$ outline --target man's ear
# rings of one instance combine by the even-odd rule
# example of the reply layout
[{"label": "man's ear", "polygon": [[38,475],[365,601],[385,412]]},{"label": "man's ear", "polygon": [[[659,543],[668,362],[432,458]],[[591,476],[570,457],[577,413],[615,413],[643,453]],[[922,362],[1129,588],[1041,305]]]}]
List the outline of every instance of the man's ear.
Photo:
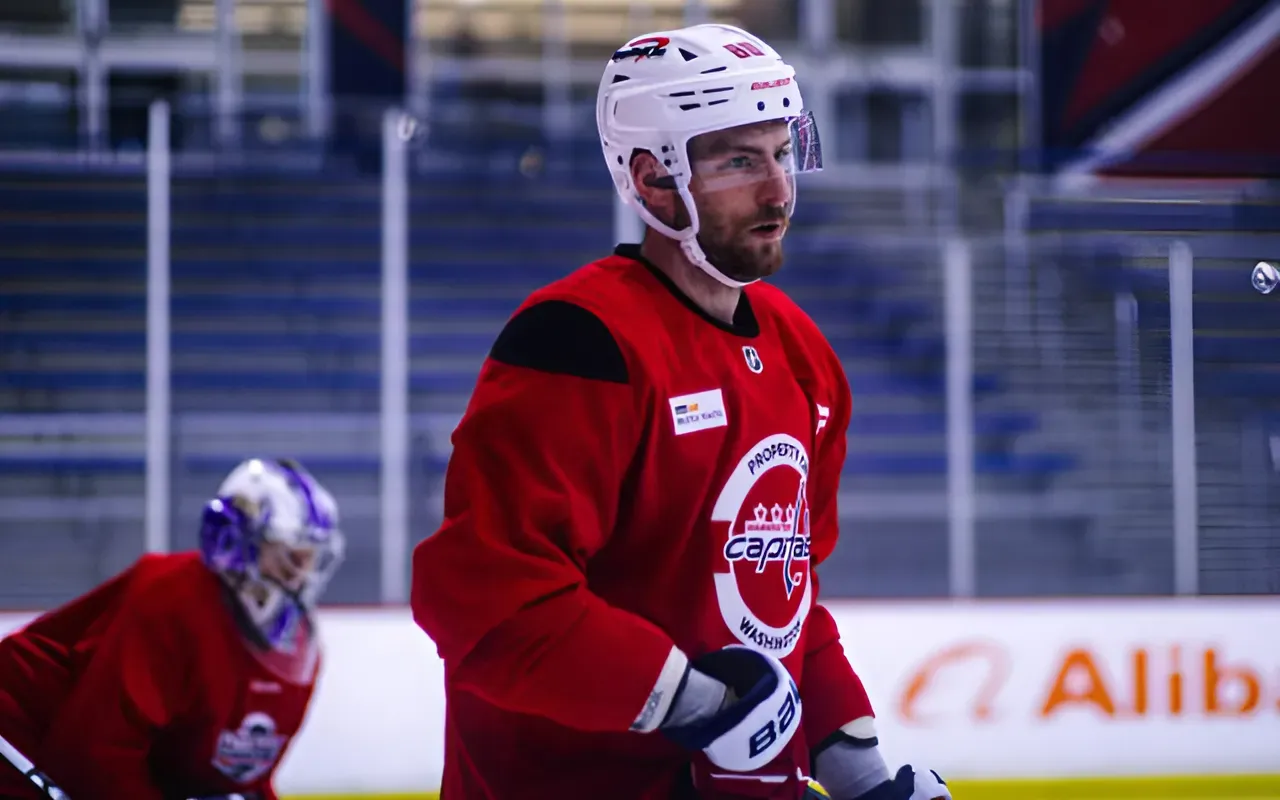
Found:
[{"label": "man's ear", "polygon": [[687,226],[688,214],[684,207],[684,203],[674,186],[674,180],[665,166],[649,151],[637,150],[632,156],[630,167],[633,184],[636,192],[644,207],[659,220],[679,230]]},{"label": "man's ear", "polygon": [[669,191],[656,187],[657,180],[668,173],[651,152],[638,150],[633,153],[630,166],[633,185],[644,206],[654,212],[664,208],[670,200],[662,195],[670,195]]}]

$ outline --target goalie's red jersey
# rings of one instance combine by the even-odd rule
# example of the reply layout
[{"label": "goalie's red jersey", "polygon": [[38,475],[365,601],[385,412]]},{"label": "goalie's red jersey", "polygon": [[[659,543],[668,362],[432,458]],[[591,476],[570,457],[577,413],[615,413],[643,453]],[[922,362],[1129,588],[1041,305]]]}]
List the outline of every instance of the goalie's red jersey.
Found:
[{"label": "goalie's red jersey", "polygon": [[414,617],[436,643],[445,664],[448,703],[443,800],[541,800],[606,795],[624,800],[670,799],[682,783],[691,757],[657,732],[692,656],[744,642],[783,660],[806,700],[799,752],[788,756],[807,770],[807,750],[846,723],[872,713],[865,692],[844,655],[834,622],[817,601],[813,567],[833,551],[837,535],[837,496],[851,400],[841,364],[815,324],[777,288],[758,283],[746,287],[732,325],[708,317],[630,246],[531,295],[499,336],[481,372],[474,395],[456,432],[445,488],[445,522],[414,552],[412,594]]},{"label": "goalie's red jersey", "polygon": [[[272,776],[286,747],[301,726],[314,686],[318,658],[313,643],[299,642],[294,655],[269,652],[249,643],[237,622],[235,602],[196,553],[144,556],[129,569],[87,594],[38,618],[24,629],[0,641],[0,732],[74,799],[157,800],[243,793],[273,800]],[[42,798],[14,769],[0,760],[0,798]]]}]

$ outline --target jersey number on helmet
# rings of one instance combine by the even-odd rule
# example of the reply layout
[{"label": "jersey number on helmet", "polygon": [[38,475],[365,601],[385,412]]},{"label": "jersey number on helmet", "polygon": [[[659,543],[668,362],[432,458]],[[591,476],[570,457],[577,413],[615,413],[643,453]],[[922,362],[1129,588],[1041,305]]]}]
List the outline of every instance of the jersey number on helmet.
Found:
[{"label": "jersey number on helmet", "polygon": [[741,42],[724,45],[725,49],[732,53],[739,58],[746,58],[754,56],[764,56],[764,52],[754,45],[748,42]]}]

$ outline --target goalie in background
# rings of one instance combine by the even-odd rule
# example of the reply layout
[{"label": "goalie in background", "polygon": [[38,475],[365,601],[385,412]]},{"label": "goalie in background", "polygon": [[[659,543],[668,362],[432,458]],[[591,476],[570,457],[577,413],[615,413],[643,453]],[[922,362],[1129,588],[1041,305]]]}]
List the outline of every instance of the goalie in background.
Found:
[{"label": "goalie in background", "polygon": [[[344,541],[333,496],[296,462],[251,459],[235,467],[203,510],[198,551],[144,556],[121,574],[0,641],[0,733],[74,800],[154,800],[235,795],[275,800],[272,777],[287,746],[300,729],[314,689],[320,657],[312,610],[342,559]],[[0,762],[0,798],[40,798],[41,794],[14,769]]]}]

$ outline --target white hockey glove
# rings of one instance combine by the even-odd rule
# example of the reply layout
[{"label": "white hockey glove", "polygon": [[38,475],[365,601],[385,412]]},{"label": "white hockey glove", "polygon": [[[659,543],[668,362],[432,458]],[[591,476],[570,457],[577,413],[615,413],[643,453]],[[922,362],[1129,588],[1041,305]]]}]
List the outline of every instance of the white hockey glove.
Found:
[{"label": "white hockey glove", "polygon": [[916,768],[910,765],[905,765],[899,769],[894,778],[897,797],[901,800],[952,800],[952,796],[946,783],[935,771],[925,768]]},{"label": "white hockey glove", "polygon": [[[741,645],[733,645],[692,660],[690,668],[719,681],[729,688],[724,701],[717,712],[680,725],[663,726],[661,730],[667,737],[691,750],[702,750],[714,765],[730,772],[751,772],[767,765],[785,749],[798,729],[802,711],[799,691],[787,670],[778,659]],[[672,707],[679,704],[679,695]]]}]

